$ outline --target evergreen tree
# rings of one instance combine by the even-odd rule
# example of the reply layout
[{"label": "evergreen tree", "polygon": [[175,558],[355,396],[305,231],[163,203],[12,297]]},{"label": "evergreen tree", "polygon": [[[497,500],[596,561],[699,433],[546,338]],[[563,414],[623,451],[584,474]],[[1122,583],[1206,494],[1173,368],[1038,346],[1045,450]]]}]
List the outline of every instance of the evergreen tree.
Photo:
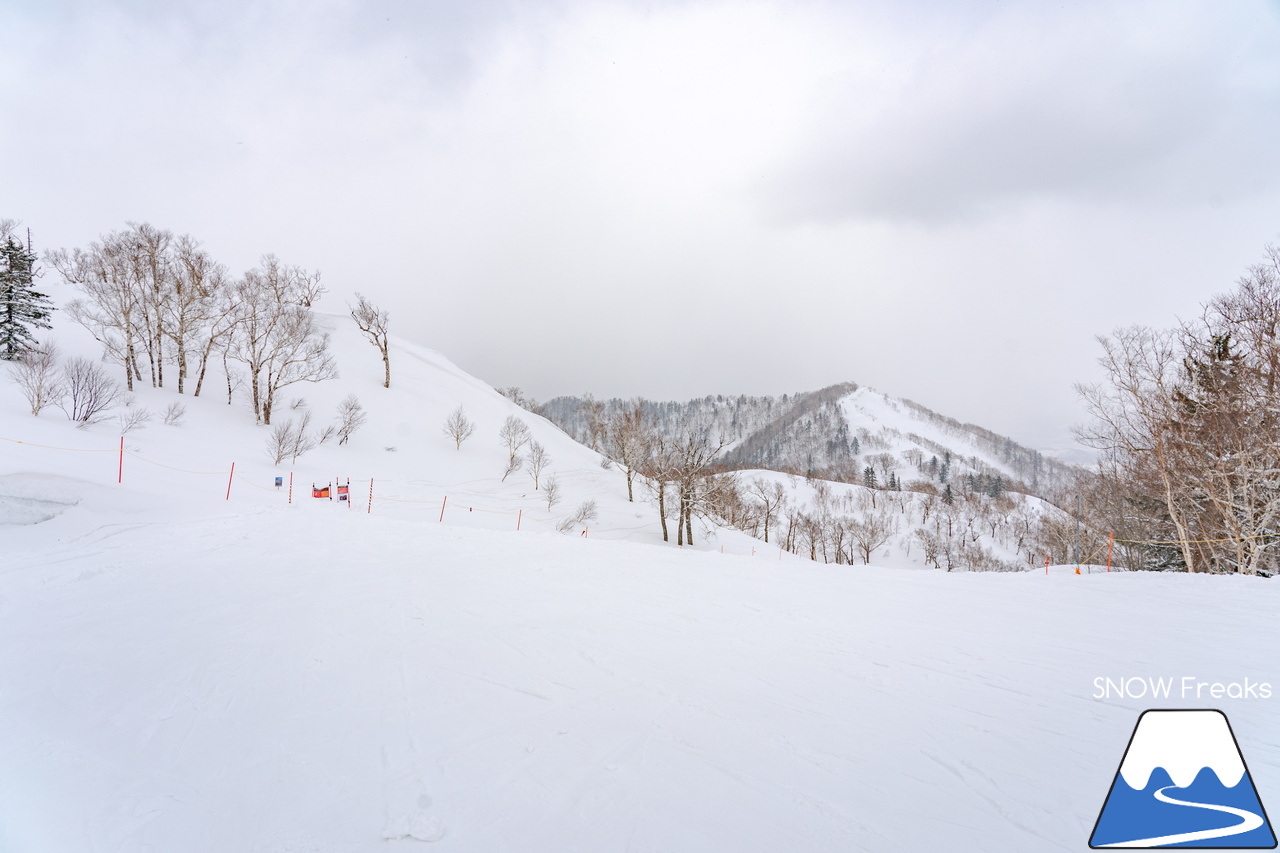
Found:
[{"label": "evergreen tree", "polygon": [[873,466],[868,466],[864,469],[863,476],[863,481],[865,486],[869,488],[877,488],[877,479],[875,470]]},{"label": "evergreen tree", "polygon": [[947,484],[942,496],[943,503],[949,506],[954,505],[954,495],[950,484]]},{"label": "evergreen tree", "polygon": [[0,244],[0,358],[11,361],[20,357],[25,351],[36,343],[32,333],[36,329],[50,329],[49,318],[54,309],[48,296],[34,289],[33,282],[38,273],[35,266],[36,256],[31,249],[9,235]]}]

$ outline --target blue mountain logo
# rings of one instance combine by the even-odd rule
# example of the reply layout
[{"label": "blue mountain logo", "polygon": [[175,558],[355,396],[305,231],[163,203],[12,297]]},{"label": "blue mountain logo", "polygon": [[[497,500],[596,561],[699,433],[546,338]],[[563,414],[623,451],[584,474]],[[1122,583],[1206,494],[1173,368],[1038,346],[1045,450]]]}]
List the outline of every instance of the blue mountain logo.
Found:
[{"label": "blue mountain logo", "polygon": [[1088,843],[1091,848],[1149,849],[1170,847],[1185,848],[1275,849],[1278,843],[1225,714],[1217,710],[1149,710],[1141,714]]}]

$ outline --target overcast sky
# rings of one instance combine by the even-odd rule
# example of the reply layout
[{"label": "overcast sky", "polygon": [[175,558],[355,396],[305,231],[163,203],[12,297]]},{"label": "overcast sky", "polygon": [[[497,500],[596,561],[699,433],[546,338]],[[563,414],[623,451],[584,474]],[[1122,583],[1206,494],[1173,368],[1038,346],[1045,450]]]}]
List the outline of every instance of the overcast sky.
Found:
[{"label": "overcast sky", "polygon": [[1058,445],[1082,416],[1071,384],[1095,376],[1096,334],[1134,323],[1168,326],[1232,283],[1280,234],[1280,6],[1276,2],[1020,3],[972,2],[318,2],[0,1],[0,214],[31,226],[38,248],[73,247],[136,220],[192,234],[237,272],[266,252],[322,273],[331,291],[318,308],[338,313],[357,289],[391,310],[393,332],[437,349],[494,386],[518,385],[539,399],[569,393],[680,399],[711,394],[781,394],[852,379],[1045,448]]}]

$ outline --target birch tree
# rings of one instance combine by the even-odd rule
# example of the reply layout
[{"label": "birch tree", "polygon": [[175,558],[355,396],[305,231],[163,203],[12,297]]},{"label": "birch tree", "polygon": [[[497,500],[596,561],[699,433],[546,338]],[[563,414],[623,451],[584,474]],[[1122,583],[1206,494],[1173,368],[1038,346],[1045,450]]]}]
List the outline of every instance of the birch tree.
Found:
[{"label": "birch tree", "polygon": [[389,388],[391,375],[390,369],[388,327],[389,317],[388,312],[375,306],[362,295],[357,293],[357,304],[353,307],[349,306],[351,315],[361,333],[379,350],[384,366],[384,388]]}]

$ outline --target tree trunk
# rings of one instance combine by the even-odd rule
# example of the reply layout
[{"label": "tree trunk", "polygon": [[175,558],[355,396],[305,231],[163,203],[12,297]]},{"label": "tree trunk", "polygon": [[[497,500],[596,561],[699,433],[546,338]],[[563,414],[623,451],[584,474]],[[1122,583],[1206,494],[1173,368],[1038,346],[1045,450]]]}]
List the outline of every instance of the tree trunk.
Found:
[{"label": "tree trunk", "polygon": [[390,369],[389,354],[387,346],[385,345],[381,347],[384,366],[384,371],[385,375],[384,382],[384,388],[390,388]]},{"label": "tree trunk", "polygon": [[224,374],[227,384],[227,398],[229,407],[232,403],[233,395],[233,389],[227,357],[227,352],[224,348],[223,355]]},{"label": "tree trunk", "polygon": [[209,345],[205,348],[200,361],[200,367],[196,386],[192,396],[198,397],[201,391],[203,382],[207,368],[207,363],[213,347],[213,338],[211,337]]},{"label": "tree trunk", "polygon": [[125,365],[127,382],[126,383],[127,391],[133,392],[134,388],[134,372],[136,368],[134,361],[134,351],[131,339],[126,342],[125,361]]},{"label": "tree trunk", "polygon": [[183,395],[184,391],[185,380],[187,373],[187,364],[185,348],[183,337],[179,336],[174,343],[177,348],[178,374],[178,393]]},{"label": "tree trunk", "polygon": [[684,531],[685,527],[684,520],[685,507],[684,490],[682,485],[678,488],[677,499],[677,507],[678,511],[677,524],[677,542],[678,546],[684,546]]},{"label": "tree trunk", "polygon": [[663,541],[668,542],[669,538],[665,512],[665,490],[666,484],[660,480],[658,482],[658,497],[659,513],[663,536]]}]

